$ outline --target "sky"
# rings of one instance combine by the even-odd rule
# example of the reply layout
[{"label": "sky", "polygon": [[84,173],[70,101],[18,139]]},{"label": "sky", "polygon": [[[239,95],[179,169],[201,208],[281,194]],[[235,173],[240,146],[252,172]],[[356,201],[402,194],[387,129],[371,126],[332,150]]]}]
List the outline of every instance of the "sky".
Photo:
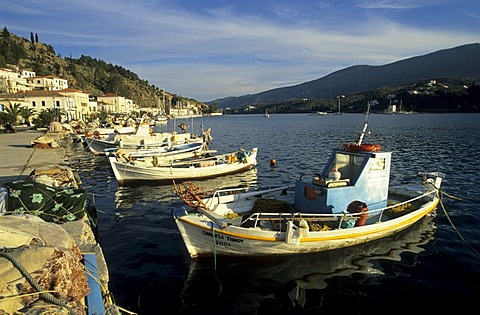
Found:
[{"label": "sky", "polygon": [[78,1],[56,0],[0,0],[0,28],[6,27],[12,33],[30,39],[30,32],[37,34],[40,42],[51,45],[59,56],[77,58],[84,55],[126,68],[151,84],[170,93],[206,102],[225,97],[253,94],[277,88],[295,85],[314,80],[353,65],[383,65],[400,60],[462,45],[480,42],[480,0],[229,0],[84,0]]}]

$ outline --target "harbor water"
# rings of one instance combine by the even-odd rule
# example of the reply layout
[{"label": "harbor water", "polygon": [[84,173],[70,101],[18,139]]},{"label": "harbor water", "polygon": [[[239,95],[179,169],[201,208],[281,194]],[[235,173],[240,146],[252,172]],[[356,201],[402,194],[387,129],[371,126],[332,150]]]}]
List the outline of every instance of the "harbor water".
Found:
[{"label": "harbor water", "polygon": [[[78,169],[85,187],[98,210],[98,232],[110,274],[110,289],[117,305],[138,314],[426,314],[438,310],[453,309],[462,314],[478,314],[480,307],[477,302],[480,289],[480,210],[480,201],[478,156],[480,144],[479,128],[480,114],[433,114],[387,115],[373,114],[368,117],[369,131],[364,142],[381,144],[384,150],[392,150],[391,184],[402,184],[421,179],[416,173],[440,171],[447,175],[441,186],[445,197],[434,215],[425,218],[407,230],[388,238],[359,246],[310,255],[255,259],[223,258],[194,260],[189,257],[171,215],[171,209],[185,205],[175,194],[171,185],[149,184],[118,186],[106,157],[93,155],[80,143],[72,143],[69,154],[74,168]],[[261,115],[234,115],[196,118],[184,122],[195,132],[211,128],[212,142],[210,148],[222,153],[259,147],[258,164],[254,170],[240,174],[197,182],[207,190],[228,186],[254,188],[291,184],[300,177],[320,173],[332,149],[357,138],[366,116],[361,114],[310,116],[306,114],[272,114],[268,118]],[[171,130],[181,122],[172,120],[160,129]],[[293,199],[292,192],[282,198]],[[274,168],[270,164],[271,159],[277,160]]]}]

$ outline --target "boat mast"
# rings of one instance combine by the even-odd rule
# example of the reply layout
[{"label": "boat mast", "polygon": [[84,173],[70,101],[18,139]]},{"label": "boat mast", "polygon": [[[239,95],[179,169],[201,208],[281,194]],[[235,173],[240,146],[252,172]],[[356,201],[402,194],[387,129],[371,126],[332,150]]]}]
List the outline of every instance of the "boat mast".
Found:
[{"label": "boat mast", "polygon": [[166,114],[166,110],[165,97],[165,90],[163,87],[163,94],[162,92],[163,99],[162,97],[163,101],[162,104],[163,106],[162,111],[162,115]]},{"label": "boat mast", "polygon": [[376,104],[378,104],[378,101],[374,100],[372,101],[368,101],[367,104],[367,108],[365,120],[363,129],[359,137],[359,139],[357,143],[357,145],[361,145],[362,142],[366,131],[368,126],[368,116],[370,112],[370,107]]}]

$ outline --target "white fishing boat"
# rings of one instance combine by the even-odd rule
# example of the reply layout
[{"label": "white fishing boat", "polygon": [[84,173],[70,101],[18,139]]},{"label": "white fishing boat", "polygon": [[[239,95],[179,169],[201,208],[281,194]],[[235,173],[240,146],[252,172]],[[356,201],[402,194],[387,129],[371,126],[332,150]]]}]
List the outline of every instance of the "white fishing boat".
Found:
[{"label": "white fishing boat", "polygon": [[[267,198],[266,196],[283,188],[251,192],[219,191],[211,198],[203,197],[201,188],[193,188],[186,183],[174,184],[177,194],[191,207],[173,210],[173,216],[190,257],[217,255],[242,256],[267,256],[318,252],[357,245],[389,236],[409,227],[433,211],[440,201],[440,187],[443,175],[439,173],[425,173],[418,185],[407,185],[402,187],[390,186],[391,152],[350,150],[344,148],[334,149],[329,159],[319,175],[304,176],[295,182],[293,201],[289,202]],[[367,124],[367,118],[362,134],[357,143],[360,147]]]},{"label": "white fishing boat", "polygon": [[188,159],[174,159],[166,161],[156,156],[135,160],[127,161],[118,155],[110,154],[108,156],[110,163],[116,179],[121,184],[138,181],[151,181],[171,183],[174,180],[184,180],[203,179],[238,173],[244,171],[252,169],[257,163],[256,159],[258,150],[256,147],[250,150],[239,149],[238,151],[219,155],[195,157]]},{"label": "white fishing boat", "polygon": [[135,134],[130,135],[113,133],[109,134],[105,137],[87,137],[83,140],[87,148],[92,152],[99,155],[104,155],[109,151],[125,148],[136,149],[147,149],[169,147],[192,143],[200,143],[208,145],[212,139],[210,135],[211,130],[209,129],[204,132],[202,136],[197,136],[188,132],[179,133],[175,132],[169,132],[153,133],[151,132],[149,123],[141,122],[137,127]]},{"label": "white fishing boat", "polygon": [[159,147],[145,148],[127,148],[119,149],[115,148],[111,150],[105,150],[106,155],[110,152],[114,152],[116,155],[124,157],[127,160],[141,159],[141,158],[157,156],[155,157],[168,157],[172,156],[172,159],[176,158],[178,159],[182,154],[187,153],[186,157],[194,157],[199,155],[204,152],[208,151],[208,146],[202,141],[198,142],[193,142],[174,145],[167,145]]},{"label": "white fishing boat", "polygon": [[165,114],[160,114],[156,116],[154,121],[156,125],[163,125],[168,123],[169,117]]},{"label": "white fishing boat", "polygon": [[323,116],[328,115],[328,113],[323,111],[318,111],[308,114],[308,116]]}]

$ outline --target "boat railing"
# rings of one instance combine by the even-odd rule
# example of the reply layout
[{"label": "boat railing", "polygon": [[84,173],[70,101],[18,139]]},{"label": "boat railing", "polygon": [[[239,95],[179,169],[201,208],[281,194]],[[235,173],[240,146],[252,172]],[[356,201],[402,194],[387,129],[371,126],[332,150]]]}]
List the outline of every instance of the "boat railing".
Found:
[{"label": "boat railing", "polygon": [[429,190],[422,194],[404,201],[393,204],[389,206],[378,209],[371,210],[367,211],[368,215],[370,216],[374,216],[378,215],[378,222],[382,222],[383,215],[386,211],[390,210],[407,205],[414,201],[419,200],[426,197],[430,195],[435,195],[437,192],[437,190]]},{"label": "boat railing", "polygon": [[385,211],[399,207],[401,207],[415,201],[437,193],[437,190],[430,190],[422,194],[412,198],[383,208],[371,210],[361,213],[350,213],[345,210],[343,212],[335,214],[321,214],[311,213],[289,212],[258,212],[251,214],[240,222],[241,226],[252,224],[254,228],[261,228],[263,222],[275,223],[279,224],[278,230],[282,230],[283,224],[286,228],[286,222],[297,220],[304,220],[311,223],[315,222],[332,223],[339,222],[335,224],[337,229],[342,228],[344,222],[358,220],[361,216],[366,214],[370,217],[378,216],[378,223],[382,221]]},{"label": "boat railing", "polygon": [[[241,226],[247,225],[251,222],[253,228],[262,228],[264,222],[275,223],[279,225],[277,230],[282,231],[288,221],[300,220],[304,220],[308,222],[342,222],[343,218],[346,214],[308,214],[296,212],[297,213],[288,213],[284,212],[274,213],[266,213],[263,212],[259,213],[254,213],[249,216],[241,222]],[[350,217],[354,217],[353,215],[349,215]]]}]

